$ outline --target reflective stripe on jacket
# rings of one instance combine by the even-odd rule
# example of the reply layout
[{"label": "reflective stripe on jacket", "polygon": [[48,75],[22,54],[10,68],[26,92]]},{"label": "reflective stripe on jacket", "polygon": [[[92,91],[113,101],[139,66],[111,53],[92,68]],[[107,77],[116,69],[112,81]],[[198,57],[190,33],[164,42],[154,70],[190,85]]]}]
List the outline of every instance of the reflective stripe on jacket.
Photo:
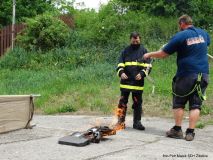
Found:
[{"label": "reflective stripe on jacket", "polygon": [[[143,91],[144,81],[144,77],[150,73],[151,69],[150,59],[146,60],[143,60],[143,55],[148,52],[147,51],[141,44],[140,47],[136,48],[134,48],[131,46],[129,46],[126,48],[124,50],[121,54],[120,59],[119,57],[119,62],[117,66],[117,75],[120,77],[122,73],[125,73],[128,77],[129,78],[125,80],[121,79],[120,83],[120,87],[121,91]],[[139,74],[141,74],[142,78],[141,80],[136,80],[135,77]],[[147,69],[148,67],[149,69],[149,70]]]}]

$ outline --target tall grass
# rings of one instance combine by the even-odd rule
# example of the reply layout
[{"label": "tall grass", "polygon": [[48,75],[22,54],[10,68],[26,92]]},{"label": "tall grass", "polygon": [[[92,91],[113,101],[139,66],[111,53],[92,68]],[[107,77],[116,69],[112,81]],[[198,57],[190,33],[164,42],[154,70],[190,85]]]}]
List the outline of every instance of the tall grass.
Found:
[{"label": "tall grass", "polygon": [[[41,94],[41,97],[36,100],[37,109],[47,114],[51,114],[65,112],[81,112],[87,113],[91,112],[100,113],[111,114],[113,110],[117,105],[120,94],[119,87],[119,81],[115,71],[115,65],[108,63],[98,63],[70,70],[64,69],[56,69],[54,70],[47,68],[37,70],[17,69],[12,70],[6,69],[1,69],[0,80],[1,78],[0,87],[0,94]],[[176,64],[175,63],[175,57],[169,57],[168,59],[162,60],[156,60],[153,64],[153,69],[151,75],[155,82],[155,94],[152,96],[152,83],[146,80],[144,94],[144,103],[145,113],[149,115],[168,115],[169,111],[171,108],[171,84],[172,78],[175,73]],[[205,103],[206,109],[204,110],[209,111],[208,107],[212,108],[213,88],[210,84],[207,91],[208,99]],[[131,112],[131,107],[129,107],[129,112]]]},{"label": "tall grass", "polygon": [[[111,12],[111,10],[103,10],[98,14],[92,12],[88,14],[84,12],[80,12],[74,16],[82,18],[76,20],[76,29],[72,31],[65,47],[52,50],[45,52],[35,50],[27,51],[18,47],[13,51],[9,51],[0,61],[0,94],[42,94],[36,101],[37,110],[43,113],[50,114],[68,112],[93,112],[110,114],[117,105],[120,94],[119,87],[119,79],[116,75],[115,68],[120,52],[129,42],[129,33],[135,30],[140,31],[142,42],[146,48],[150,51],[158,50],[164,43],[166,43],[177,30],[175,19],[171,19],[151,17],[141,13],[130,12],[121,16]],[[172,79],[176,71],[176,56],[174,55],[166,59],[154,61],[151,76],[154,80],[154,84],[150,82],[146,80],[144,94],[144,108],[146,114],[155,116],[164,115],[170,115],[172,95],[171,90]],[[207,90],[208,100],[204,103],[205,109],[202,114],[212,114],[213,102],[213,87],[211,82]],[[210,82],[213,78],[213,63],[210,59]],[[210,45],[209,54],[213,54],[213,45]],[[155,92],[153,96],[152,89],[153,85],[155,86]],[[128,112],[132,112],[130,106]]]},{"label": "tall grass", "polygon": [[[105,96],[102,92],[103,87],[110,88],[112,83],[113,83],[112,79],[114,74],[114,66],[107,64],[100,64],[84,67],[79,67],[78,69],[69,71],[67,70],[60,70],[42,69],[38,71],[36,70],[14,70],[2,69],[0,77],[1,81],[0,86],[0,94],[39,94],[43,95],[36,101],[36,106],[42,110],[47,113],[54,113],[58,112],[58,108],[60,108],[68,104],[72,105],[74,111],[82,108],[88,108],[92,110],[97,110],[98,106],[102,112],[102,110],[106,112],[108,107],[102,109],[102,107],[107,105],[102,105],[101,102]],[[101,97],[97,98],[99,94]],[[60,100],[62,97],[63,101]],[[106,101],[107,104],[107,98]]]}]

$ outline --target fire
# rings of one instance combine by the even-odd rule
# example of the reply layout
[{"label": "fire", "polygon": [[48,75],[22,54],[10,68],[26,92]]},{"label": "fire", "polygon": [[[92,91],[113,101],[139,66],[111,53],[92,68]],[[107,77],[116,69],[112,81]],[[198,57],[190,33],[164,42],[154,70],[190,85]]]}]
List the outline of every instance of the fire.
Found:
[{"label": "fire", "polygon": [[102,134],[103,138],[104,136],[108,136],[115,135],[116,134],[116,130],[112,129],[106,132],[103,132]]},{"label": "fire", "polygon": [[[125,113],[124,108],[116,108],[114,114],[115,112],[116,121],[118,117],[124,117],[125,115]],[[116,123],[113,128],[113,130],[117,131],[125,129],[125,123],[123,122],[121,123]]]},{"label": "fire", "polygon": [[122,124],[116,124],[113,128],[114,131],[117,131],[125,129],[125,123],[120,123]]},{"label": "fire", "polygon": [[[110,125],[104,124],[104,126],[109,126],[106,130],[103,127],[102,130],[103,130],[101,136],[102,134],[102,137],[108,136],[115,135],[117,131],[119,131],[125,129],[125,125],[124,121],[123,123],[118,123],[118,117],[124,117],[125,115],[125,109],[121,108],[117,108],[114,110],[114,114],[113,119]],[[98,127],[103,126],[103,124],[102,119],[95,119],[95,125],[96,127],[94,128],[100,128]]]},{"label": "fire", "polygon": [[117,108],[115,111],[115,115],[119,117],[123,117],[124,115],[124,109],[122,108]]}]

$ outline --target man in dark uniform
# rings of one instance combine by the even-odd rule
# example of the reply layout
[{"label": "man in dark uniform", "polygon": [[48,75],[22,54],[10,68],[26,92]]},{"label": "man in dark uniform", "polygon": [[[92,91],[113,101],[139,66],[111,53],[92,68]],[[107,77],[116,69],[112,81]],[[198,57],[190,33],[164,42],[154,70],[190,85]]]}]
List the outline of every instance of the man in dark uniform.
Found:
[{"label": "man in dark uniform", "polygon": [[144,55],[144,59],[153,57],[158,58],[163,58],[177,52],[177,71],[175,76],[173,80],[173,107],[175,122],[175,126],[166,133],[168,137],[175,138],[183,138],[183,134],[181,128],[185,105],[189,101],[189,126],[186,131],[185,139],[188,141],[192,141],[195,135],[194,130],[197,121],[198,121],[200,113],[202,102],[205,98],[204,94],[208,84],[208,79],[209,69],[207,52],[208,48],[206,47],[210,45],[210,38],[208,34],[203,30],[199,28],[194,28],[191,17],[187,15],[184,15],[179,18],[178,24],[179,23],[180,32],[174,35],[170,41],[160,51],[152,52],[148,53]]},{"label": "man in dark uniform", "polygon": [[140,37],[139,33],[135,32],[134,32],[130,34],[130,39],[131,43],[130,46],[126,47],[124,50],[121,54],[117,68],[117,73],[120,78],[121,78],[120,83],[121,96],[119,101],[118,108],[118,122],[115,127],[115,128],[120,129],[124,129],[125,127],[125,119],[127,107],[128,99],[131,91],[132,93],[132,97],[133,103],[132,108],[134,109],[133,128],[136,129],[141,130],[145,130],[145,127],[141,124],[142,104],[142,97],[144,82],[144,78],[145,78],[147,74],[149,74],[151,66],[150,61],[150,59],[149,59],[145,61],[143,59],[143,55],[148,52],[147,51],[140,43]]}]

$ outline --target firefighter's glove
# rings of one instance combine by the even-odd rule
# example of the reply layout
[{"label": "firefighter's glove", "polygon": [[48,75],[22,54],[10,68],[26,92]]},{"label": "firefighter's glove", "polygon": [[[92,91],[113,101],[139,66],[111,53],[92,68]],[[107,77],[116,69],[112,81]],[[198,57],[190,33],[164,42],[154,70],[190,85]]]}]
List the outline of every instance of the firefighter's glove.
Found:
[{"label": "firefighter's glove", "polygon": [[121,79],[128,79],[128,76],[124,73],[121,74]]}]

